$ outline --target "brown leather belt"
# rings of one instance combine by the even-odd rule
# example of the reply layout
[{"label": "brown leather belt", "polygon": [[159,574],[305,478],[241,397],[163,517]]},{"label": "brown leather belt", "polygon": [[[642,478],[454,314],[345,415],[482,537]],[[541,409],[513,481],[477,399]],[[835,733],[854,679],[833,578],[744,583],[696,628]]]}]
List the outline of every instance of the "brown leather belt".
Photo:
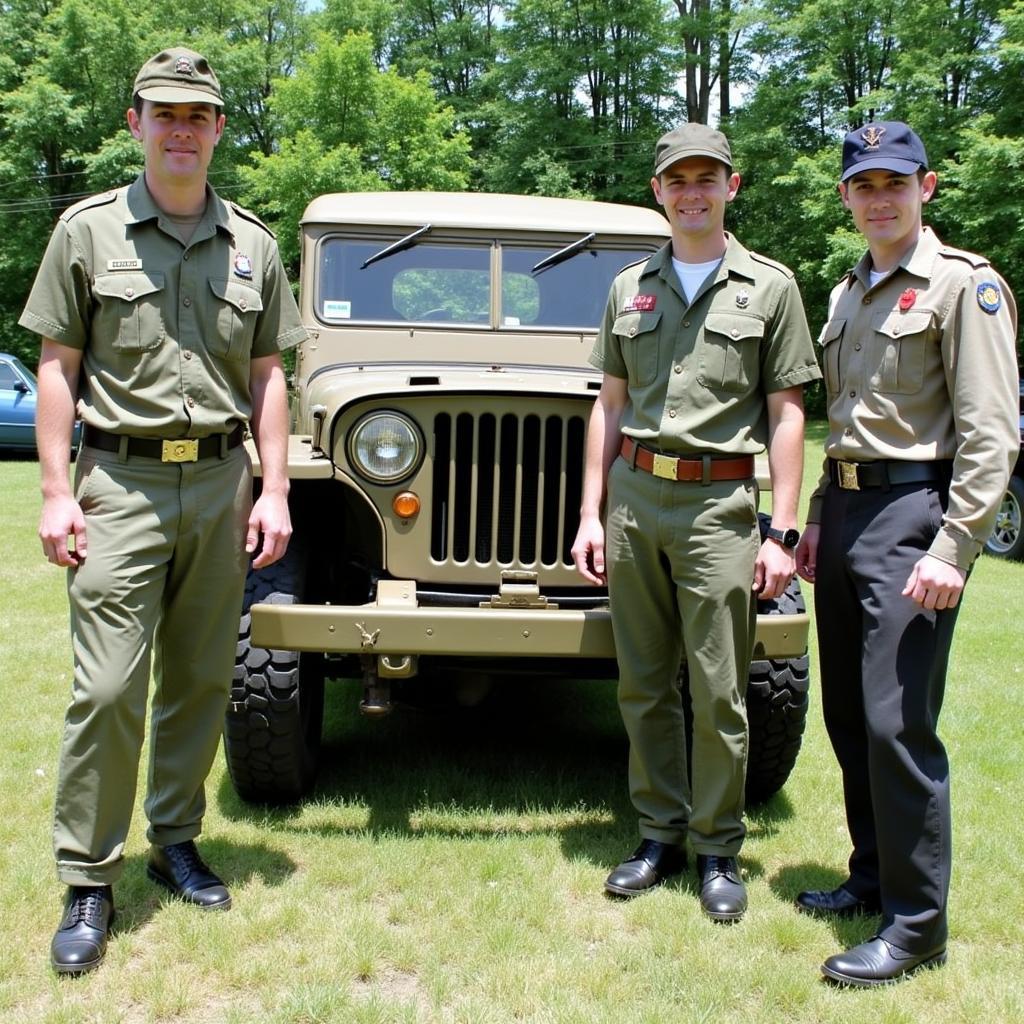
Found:
[{"label": "brown leather belt", "polygon": [[843,461],[829,458],[829,475],[832,482],[842,490],[858,490],[872,488],[888,488],[894,485],[936,482],[948,484],[953,464],[950,460],[919,461],[881,460],[866,462]]},{"label": "brown leather belt", "polygon": [[620,454],[630,465],[663,479],[705,483],[713,481],[748,479],[754,477],[754,457],[750,455],[727,458],[714,458],[708,455],[691,458],[679,458],[658,453],[646,448],[630,437],[623,436]]},{"label": "brown leather belt", "polygon": [[244,436],[243,426],[238,426],[229,434],[218,434],[198,439],[183,438],[173,439],[142,438],[112,433],[89,425],[84,426],[82,441],[83,446],[111,452],[120,452],[122,441],[126,441],[126,454],[130,456],[140,456],[174,463],[189,462],[225,454],[242,443]]}]

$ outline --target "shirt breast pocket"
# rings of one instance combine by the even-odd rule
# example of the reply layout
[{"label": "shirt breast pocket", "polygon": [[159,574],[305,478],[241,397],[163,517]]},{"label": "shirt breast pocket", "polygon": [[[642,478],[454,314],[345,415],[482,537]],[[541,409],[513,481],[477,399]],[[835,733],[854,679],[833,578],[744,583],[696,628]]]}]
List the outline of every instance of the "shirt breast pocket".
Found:
[{"label": "shirt breast pocket", "polygon": [[822,363],[825,376],[827,391],[832,395],[837,394],[840,389],[840,356],[846,323],[846,319],[833,319],[825,323],[818,340],[822,350]]},{"label": "shirt breast pocket", "polygon": [[700,349],[698,380],[703,386],[711,390],[731,392],[745,392],[759,380],[760,343],[764,336],[765,324],[759,318],[731,313],[709,312],[705,319]]},{"label": "shirt breast pocket", "polygon": [[164,340],[166,332],[161,303],[165,302],[163,273],[145,273],[96,275],[92,288],[94,303],[93,330],[100,338],[108,339],[113,349],[127,353],[140,353],[158,348]]},{"label": "shirt breast pocket", "polygon": [[875,321],[873,373],[869,383],[878,393],[911,394],[918,392],[923,385],[927,348],[930,343],[932,313],[927,310],[913,310],[906,312],[894,311]]},{"label": "shirt breast pocket", "polygon": [[616,317],[611,331],[619,338],[622,355],[627,368],[628,380],[631,385],[642,387],[650,386],[656,379],[659,361],[658,352],[658,327],[662,316],[661,312],[626,312]]},{"label": "shirt breast pocket", "polygon": [[207,338],[208,346],[213,354],[225,359],[244,360],[249,356],[258,316],[263,308],[261,293],[253,287],[229,280],[210,279],[209,283],[213,299],[213,333]]}]

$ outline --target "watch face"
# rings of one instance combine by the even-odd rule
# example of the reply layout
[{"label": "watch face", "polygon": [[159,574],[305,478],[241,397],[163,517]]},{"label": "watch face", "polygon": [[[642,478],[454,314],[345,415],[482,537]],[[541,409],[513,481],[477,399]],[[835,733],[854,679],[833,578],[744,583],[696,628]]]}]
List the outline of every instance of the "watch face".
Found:
[{"label": "watch face", "polygon": [[799,532],[795,529],[790,528],[784,531],[782,543],[788,548],[793,548],[797,546],[799,542],[800,536]]}]

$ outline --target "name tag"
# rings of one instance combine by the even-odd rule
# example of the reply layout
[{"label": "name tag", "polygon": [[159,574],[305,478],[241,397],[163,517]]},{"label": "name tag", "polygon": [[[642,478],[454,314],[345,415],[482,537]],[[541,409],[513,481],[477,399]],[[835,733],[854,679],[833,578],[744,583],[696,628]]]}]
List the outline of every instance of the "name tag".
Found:
[{"label": "name tag", "polygon": [[647,312],[655,310],[656,304],[656,296],[648,294],[639,294],[627,299],[622,310],[623,313],[632,312]]},{"label": "name tag", "polygon": [[113,259],[107,261],[107,271],[133,270],[141,270],[143,265],[142,259]]}]

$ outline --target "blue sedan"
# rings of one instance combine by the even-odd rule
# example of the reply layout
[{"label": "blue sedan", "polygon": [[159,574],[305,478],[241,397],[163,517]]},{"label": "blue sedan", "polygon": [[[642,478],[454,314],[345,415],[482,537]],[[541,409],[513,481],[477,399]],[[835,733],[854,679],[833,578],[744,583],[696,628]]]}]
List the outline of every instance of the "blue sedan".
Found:
[{"label": "blue sedan", "polygon": [[[17,357],[0,352],[0,450],[36,451],[35,416],[37,385],[35,376]],[[76,421],[72,445],[77,448],[81,429],[81,423]]]}]

